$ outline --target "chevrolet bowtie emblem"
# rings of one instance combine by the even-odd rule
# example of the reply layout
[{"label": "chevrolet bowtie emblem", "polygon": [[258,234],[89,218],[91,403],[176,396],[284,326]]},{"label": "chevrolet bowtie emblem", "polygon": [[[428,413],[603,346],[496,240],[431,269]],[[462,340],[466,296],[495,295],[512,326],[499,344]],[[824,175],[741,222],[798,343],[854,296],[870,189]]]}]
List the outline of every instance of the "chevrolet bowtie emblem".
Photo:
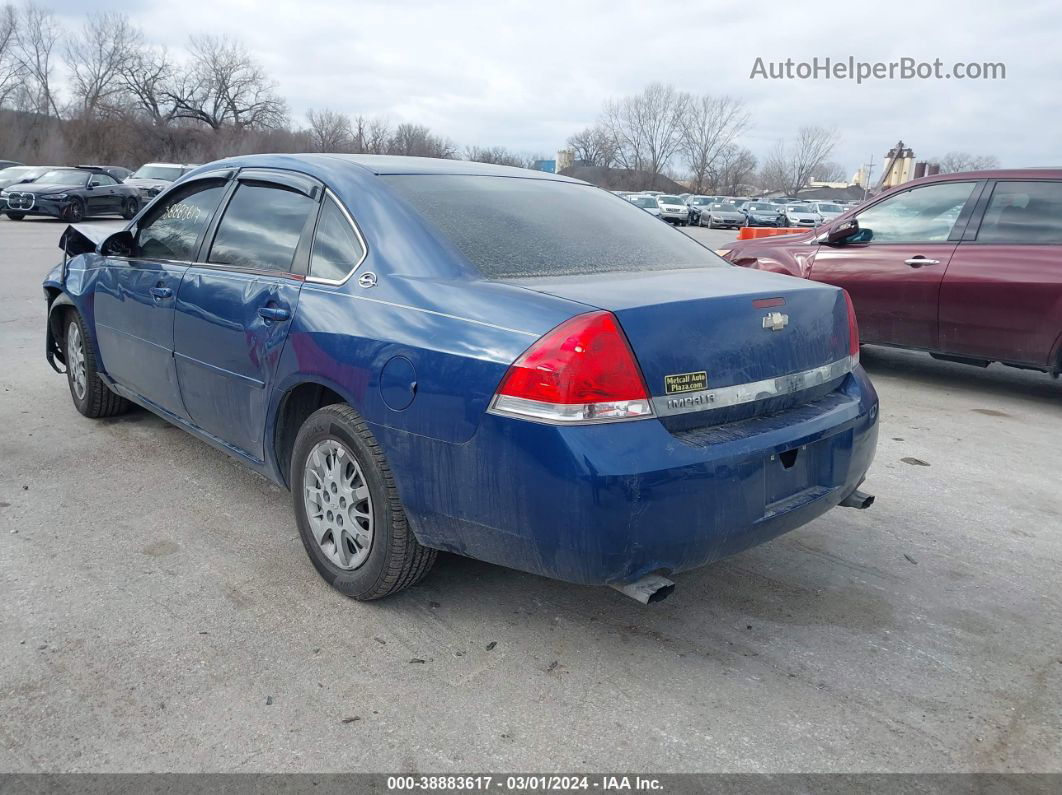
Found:
[{"label": "chevrolet bowtie emblem", "polygon": [[780,331],[789,323],[789,315],[778,312],[771,312],[764,316],[762,322],[762,326],[764,330]]}]

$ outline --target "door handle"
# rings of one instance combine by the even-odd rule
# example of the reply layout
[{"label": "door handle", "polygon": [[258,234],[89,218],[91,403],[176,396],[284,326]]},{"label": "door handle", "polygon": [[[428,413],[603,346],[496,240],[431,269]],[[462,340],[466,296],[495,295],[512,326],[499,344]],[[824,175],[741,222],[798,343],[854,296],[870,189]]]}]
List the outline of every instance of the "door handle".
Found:
[{"label": "door handle", "polygon": [[173,296],[173,292],[171,288],[165,287],[154,287],[149,290],[152,297],[155,302],[160,302]]},{"label": "door handle", "polygon": [[934,265],[939,264],[940,260],[924,258],[920,256],[916,256],[905,260],[905,264],[911,267],[920,267],[928,265]]},{"label": "door handle", "polygon": [[258,314],[268,321],[287,321],[290,317],[290,312],[287,308],[276,306],[266,306],[258,308]]}]

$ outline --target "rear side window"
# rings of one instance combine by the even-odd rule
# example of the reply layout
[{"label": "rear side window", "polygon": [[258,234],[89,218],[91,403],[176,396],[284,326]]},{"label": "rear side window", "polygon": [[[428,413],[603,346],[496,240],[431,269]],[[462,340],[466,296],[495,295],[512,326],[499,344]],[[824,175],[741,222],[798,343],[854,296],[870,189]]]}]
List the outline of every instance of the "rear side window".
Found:
[{"label": "rear side window", "polygon": [[978,242],[995,243],[1062,243],[1062,182],[1015,181],[996,184],[976,238]]},{"label": "rear side window", "polygon": [[290,271],[296,249],[309,216],[316,208],[316,201],[303,194],[277,186],[242,183],[237,188],[218,227],[208,259],[210,263],[260,270]]},{"label": "rear side window", "polygon": [[317,226],[310,261],[310,277],[339,281],[345,278],[361,260],[365,251],[350,222],[336,203],[330,198],[325,198]]},{"label": "rear side window", "polygon": [[465,175],[392,175],[382,177],[485,276],[495,278],[728,266],[722,259],[690,238],[626,200],[592,186],[542,179]]},{"label": "rear side window", "polygon": [[225,181],[211,180],[192,183],[175,191],[154,206],[139,226],[137,237],[138,257],[177,261],[190,261],[194,259],[199,239],[209,223],[225,192]]},{"label": "rear side window", "polygon": [[947,240],[960,213],[973,191],[975,182],[949,182],[923,186],[897,194],[874,205],[858,215],[857,219],[861,230],[868,229],[872,232],[871,242],[880,243],[924,242],[942,242]]}]

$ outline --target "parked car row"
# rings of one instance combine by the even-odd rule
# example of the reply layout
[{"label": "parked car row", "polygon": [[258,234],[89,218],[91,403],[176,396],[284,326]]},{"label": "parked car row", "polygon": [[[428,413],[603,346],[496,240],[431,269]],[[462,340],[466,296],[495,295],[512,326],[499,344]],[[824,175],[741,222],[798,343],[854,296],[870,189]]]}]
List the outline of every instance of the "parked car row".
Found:
[{"label": "parked car row", "polygon": [[151,199],[194,166],[154,163],[143,166],[135,173],[123,167],[100,165],[57,166],[27,166],[16,164],[0,170],[0,212],[17,221],[33,215],[51,216],[70,222],[77,222],[88,216],[115,214],[130,220]]},{"label": "parked car row", "polygon": [[735,228],[743,226],[778,227],[816,227],[841,215],[847,208],[840,203],[830,202],[784,201],[736,197],[684,194],[674,195],[657,192],[634,193],[615,192],[621,196],[667,221],[679,225],[695,225],[713,228]]}]

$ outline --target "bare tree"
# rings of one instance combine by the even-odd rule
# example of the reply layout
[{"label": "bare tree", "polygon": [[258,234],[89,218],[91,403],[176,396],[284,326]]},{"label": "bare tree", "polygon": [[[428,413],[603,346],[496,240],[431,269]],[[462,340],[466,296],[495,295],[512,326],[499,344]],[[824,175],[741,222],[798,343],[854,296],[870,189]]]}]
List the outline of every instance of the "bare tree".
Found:
[{"label": "bare tree", "polygon": [[782,191],[789,195],[794,195],[805,186],[822,163],[829,157],[837,142],[837,132],[818,126],[806,126],[799,129],[796,139],[788,143],[779,141],[769,155],[764,165],[763,176],[765,187]]},{"label": "bare tree", "polygon": [[847,172],[841,164],[833,161],[827,161],[822,163],[812,172],[811,181],[830,182],[841,182],[847,180]]},{"label": "bare tree", "polygon": [[354,141],[354,137],[350,119],[344,114],[327,109],[317,111],[310,109],[307,113],[307,118],[310,124],[310,138],[313,151],[322,152],[337,152],[349,150]]},{"label": "bare tree", "polygon": [[715,164],[710,183],[712,192],[728,195],[740,195],[754,179],[757,165],[756,159],[748,149],[732,144],[727,144],[720,152]]},{"label": "bare tree", "polygon": [[174,117],[194,120],[217,130],[229,125],[238,129],[269,129],[283,126],[286,120],[285,102],[275,94],[275,83],[266,76],[259,65],[246,50],[243,44],[228,38],[205,35],[190,37],[192,68],[174,81],[168,92],[175,109]]},{"label": "bare tree", "polygon": [[15,50],[17,45],[19,17],[14,6],[9,3],[0,8],[0,108],[4,107],[7,102],[22,85],[24,77],[24,69],[21,62],[16,56]]},{"label": "bare tree", "polygon": [[999,168],[999,161],[997,157],[989,155],[985,156],[977,156],[963,151],[952,151],[939,158],[933,158],[932,162],[939,163],[941,173],[951,173]]},{"label": "bare tree", "polygon": [[71,89],[81,115],[91,115],[115,109],[116,100],[123,94],[123,70],[140,45],[141,35],[122,14],[107,12],[89,16],[82,29],[67,41],[65,56],[71,79]]},{"label": "bare tree", "polygon": [[397,126],[387,145],[387,154],[443,158],[456,158],[456,146],[452,141],[432,134],[427,126],[404,123]]},{"label": "bare tree", "polygon": [[617,158],[617,144],[607,130],[601,124],[597,124],[573,135],[567,141],[567,146],[573,150],[573,159],[576,164],[608,168],[615,165]]},{"label": "bare tree", "polygon": [[167,124],[175,118],[176,110],[169,88],[173,79],[173,69],[165,50],[150,49],[141,46],[133,50],[123,62],[120,71],[119,79],[126,97],[131,100],[133,105],[147,117],[153,125],[160,126]]},{"label": "bare tree", "polygon": [[53,51],[62,33],[52,12],[31,0],[27,0],[20,14],[14,37],[14,55],[22,74],[25,104],[28,109],[47,117],[60,118],[59,104],[52,85],[53,69]]},{"label": "bare tree", "polygon": [[530,167],[530,158],[512,152],[501,146],[489,147],[467,146],[464,151],[464,159],[476,162],[525,168]]},{"label": "bare tree", "polygon": [[683,122],[690,96],[662,83],[651,83],[639,94],[608,102],[605,107],[602,126],[617,145],[617,162],[625,168],[648,172],[651,176],[651,187],[655,186],[655,178],[663,172],[682,145]]},{"label": "bare tree", "polygon": [[748,125],[750,117],[741,100],[726,96],[716,97],[705,95],[690,100],[683,119],[682,134],[682,151],[689,165],[691,189],[697,193],[705,192],[722,153]]}]

